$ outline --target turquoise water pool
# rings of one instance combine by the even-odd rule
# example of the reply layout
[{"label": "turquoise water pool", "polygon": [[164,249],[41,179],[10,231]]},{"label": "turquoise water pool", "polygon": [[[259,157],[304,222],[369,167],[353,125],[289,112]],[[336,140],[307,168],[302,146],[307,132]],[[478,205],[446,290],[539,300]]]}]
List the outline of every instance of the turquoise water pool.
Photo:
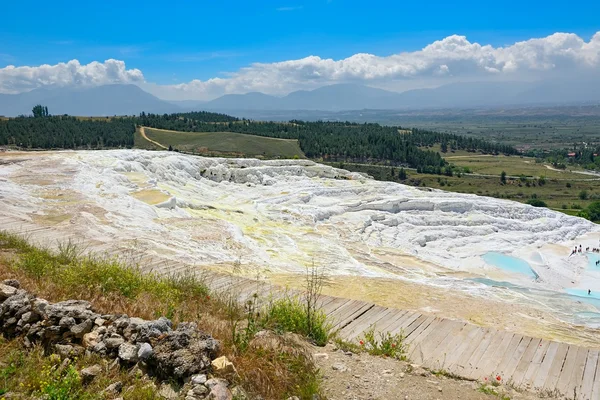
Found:
[{"label": "turquoise water pool", "polygon": [[600,291],[593,291],[588,296],[588,291],[585,289],[570,288],[572,289],[565,289],[565,292],[570,295],[577,297],[577,300],[592,304],[600,309]]},{"label": "turquoise water pool", "polygon": [[518,273],[537,279],[538,276],[528,263],[521,259],[496,252],[488,252],[482,256],[483,260],[487,263],[496,267],[504,270],[509,272]]},{"label": "turquoise water pool", "polygon": [[599,261],[600,259],[600,254],[596,253],[587,253],[588,263],[588,268],[591,268],[600,269],[600,265],[596,265],[596,261]]}]

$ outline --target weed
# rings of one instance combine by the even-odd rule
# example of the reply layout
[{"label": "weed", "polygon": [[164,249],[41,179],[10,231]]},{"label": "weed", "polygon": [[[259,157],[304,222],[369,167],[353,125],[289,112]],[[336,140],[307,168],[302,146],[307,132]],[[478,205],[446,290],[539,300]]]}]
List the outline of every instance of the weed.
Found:
[{"label": "weed", "polygon": [[317,345],[323,346],[327,343],[329,336],[330,328],[326,320],[326,315],[320,310],[310,308],[298,298],[286,296],[284,298],[271,302],[267,308],[265,315],[261,322],[263,326],[273,330],[279,333],[290,332],[300,334],[309,338]]},{"label": "weed", "polygon": [[343,351],[348,351],[354,353],[360,353],[364,351],[364,347],[361,346],[343,339],[338,336],[333,337],[333,341],[337,348]]},{"label": "weed", "polygon": [[46,368],[42,369],[39,386],[40,386],[39,393],[49,400],[75,400],[92,398],[92,396],[83,391],[81,379],[77,371],[73,365],[69,363],[65,368],[58,367]]},{"label": "weed", "polygon": [[377,336],[373,325],[364,333],[364,337],[359,342],[369,354],[378,356],[382,355],[403,360],[406,360],[406,353],[407,349],[404,340],[404,335],[400,333],[392,335],[390,332],[380,332]]}]

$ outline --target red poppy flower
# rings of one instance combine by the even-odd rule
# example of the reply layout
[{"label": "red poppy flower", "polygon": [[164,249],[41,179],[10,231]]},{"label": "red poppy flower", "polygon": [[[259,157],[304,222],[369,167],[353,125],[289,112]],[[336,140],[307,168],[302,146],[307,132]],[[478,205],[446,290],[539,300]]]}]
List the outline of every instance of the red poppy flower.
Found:
[{"label": "red poppy flower", "polygon": [[502,379],[500,375],[498,375],[497,377],[496,375],[496,380],[499,381],[503,380]]},{"label": "red poppy flower", "polygon": [[392,343],[391,347],[394,348],[396,347],[396,344],[394,343]]},{"label": "red poppy flower", "polygon": [[359,341],[360,345],[364,345],[364,341],[361,340]]}]

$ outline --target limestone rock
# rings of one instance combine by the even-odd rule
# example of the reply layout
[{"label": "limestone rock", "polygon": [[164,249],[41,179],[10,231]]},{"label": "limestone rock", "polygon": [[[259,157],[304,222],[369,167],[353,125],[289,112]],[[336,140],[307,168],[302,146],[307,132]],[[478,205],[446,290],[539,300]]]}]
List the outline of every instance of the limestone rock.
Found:
[{"label": "limestone rock", "polygon": [[138,357],[138,347],[135,345],[127,343],[122,343],[118,349],[118,357],[122,360],[126,362],[135,363]]},{"label": "limestone rock", "polygon": [[92,311],[91,310],[91,305],[89,302],[81,300],[69,300],[49,305],[46,307],[45,311],[49,319],[59,320],[64,317],[71,317],[79,320],[90,319],[94,319],[99,316]]},{"label": "limestone rock", "polygon": [[212,379],[207,380],[204,385],[208,388],[211,389],[216,386],[219,385],[223,385],[227,386],[229,384],[228,383],[225,379],[217,378],[210,378]]},{"label": "limestone rock", "polygon": [[231,389],[231,391],[232,397],[237,400],[247,400],[250,398],[249,397],[245,390],[240,386],[236,386]]},{"label": "limestone rock", "polygon": [[195,385],[191,390],[192,394],[195,396],[202,396],[206,395],[209,391],[209,390],[206,386],[202,385]]},{"label": "limestone rock", "polygon": [[341,363],[335,363],[332,365],[332,369],[340,372],[344,372],[348,370],[348,368],[345,364]]},{"label": "limestone rock", "polygon": [[74,347],[70,345],[57,344],[54,346],[57,354],[62,358],[67,358],[72,355]]},{"label": "limestone rock", "polygon": [[87,319],[82,322],[73,326],[70,327],[70,332],[74,337],[78,338],[82,338],[85,334],[90,332],[93,326],[93,323],[91,319]]},{"label": "limestone rock", "polygon": [[97,345],[99,342],[99,336],[98,332],[94,331],[84,334],[82,339],[82,343],[85,348],[93,347]]},{"label": "limestone rock", "polygon": [[159,396],[167,400],[174,400],[178,398],[178,394],[177,393],[172,387],[172,386],[166,383],[163,383],[160,387],[158,393]]},{"label": "limestone rock", "polygon": [[18,289],[12,286],[7,285],[3,283],[1,284],[0,285],[0,301],[3,301],[12,296],[16,294]]},{"label": "limestone rock", "polygon": [[107,395],[115,395],[121,392],[123,387],[123,383],[119,381],[113,383],[103,390],[103,393]]},{"label": "limestone rock", "polygon": [[141,343],[139,347],[138,353],[137,355],[139,360],[145,361],[149,359],[153,356],[153,350],[151,345],[147,343]]},{"label": "limestone rock", "polygon": [[190,380],[193,385],[204,385],[207,381],[207,376],[204,374],[195,374],[197,375],[193,375]]},{"label": "limestone rock", "polygon": [[214,371],[225,375],[229,374],[233,374],[237,373],[234,365],[226,356],[222,356],[215,359],[210,363]]},{"label": "limestone rock", "polygon": [[91,382],[95,377],[102,373],[102,368],[99,364],[95,364],[95,365],[82,369],[80,373],[83,381],[85,383]]},{"label": "limestone rock", "polygon": [[2,281],[2,284],[5,285],[10,286],[14,288],[19,289],[21,288],[20,282],[18,280],[14,279],[6,279]]},{"label": "limestone rock", "polygon": [[162,317],[155,321],[149,321],[142,324],[138,326],[138,342],[149,342],[150,339],[159,337],[164,334],[170,332],[172,328],[172,322],[166,318]]},{"label": "limestone rock", "polygon": [[171,332],[154,346],[154,355],[153,362],[161,375],[166,376],[173,376],[178,379],[198,373],[206,369],[210,366],[211,359],[216,355],[220,346],[218,341],[211,336],[197,331],[196,325],[191,323],[180,323],[177,330]]},{"label": "limestone rock", "polygon": [[111,337],[104,339],[104,342],[107,348],[110,349],[118,348],[119,346],[125,342],[125,341],[121,336],[117,334],[112,334]]},{"label": "limestone rock", "polygon": [[232,400],[233,398],[231,391],[226,387],[228,386],[222,383],[219,383],[211,388],[209,395],[208,394],[207,399],[214,400]]}]

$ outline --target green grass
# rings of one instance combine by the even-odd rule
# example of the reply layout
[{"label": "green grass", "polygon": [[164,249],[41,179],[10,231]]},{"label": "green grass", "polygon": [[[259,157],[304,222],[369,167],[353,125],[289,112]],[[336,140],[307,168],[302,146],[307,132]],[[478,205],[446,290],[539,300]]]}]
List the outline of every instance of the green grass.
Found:
[{"label": "green grass", "polygon": [[[278,158],[305,158],[305,157],[296,140],[271,138],[251,135],[227,132],[179,132],[145,128],[146,135],[151,139],[166,146],[171,146],[179,150],[204,155],[219,155],[249,157]],[[135,142],[136,147],[148,148],[155,146],[138,136]]]},{"label": "green grass", "polygon": [[326,344],[329,338],[330,327],[327,322],[325,314],[319,310],[313,317],[313,323],[309,325],[306,305],[300,299],[293,297],[285,297],[275,301],[270,304],[262,321],[262,325],[279,333],[290,332],[300,334],[312,340],[317,345],[322,346]]}]

